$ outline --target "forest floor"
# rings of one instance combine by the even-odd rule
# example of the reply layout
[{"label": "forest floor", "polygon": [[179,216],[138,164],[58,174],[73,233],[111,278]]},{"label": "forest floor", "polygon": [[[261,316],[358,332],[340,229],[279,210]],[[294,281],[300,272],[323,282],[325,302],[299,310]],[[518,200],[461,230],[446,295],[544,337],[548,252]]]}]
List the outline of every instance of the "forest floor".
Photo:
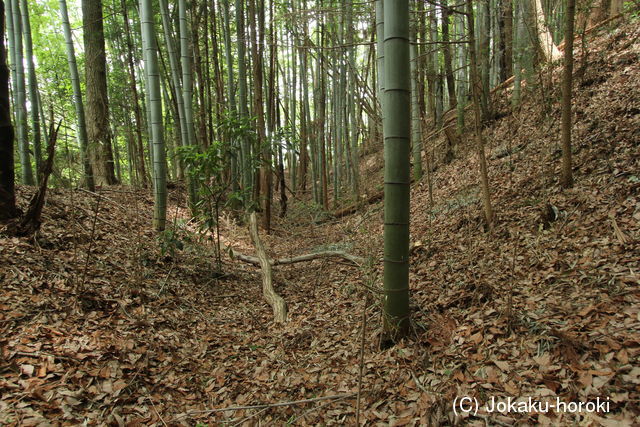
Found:
[{"label": "forest floor", "polygon": [[[575,99],[574,154],[576,186],[569,190],[559,190],[559,68],[549,70],[550,85],[533,93],[516,113],[508,113],[508,91],[496,95],[496,109],[502,117],[486,129],[492,199],[499,218],[493,232],[483,230],[477,180],[479,165],[467,144],[456,147],[457,159],[432,173],[435,205],[431,207],[424,179],[412,191],[411,261],[412,337],[385,351],[377,347],[381,327],[379,289],[382,240],[381,203],[334,222],[314,223],[319,212],[296,200],[287,219],[277,219],[271,236],[262,235],[273,258],[332,248],[371,258],[375,267],[361,268],[327,259],[274,268],[275,287],[288,303],[289,321],[283,325],[273,324],[271,309],[262,298],[260,268],[223,256],[222,275],[217,273],[211,242],[199,235],[188,219],[181,190],[170,193],[170,228],[160,239],[151,227],[152,200],[148,192],[123,187],[99,189],[97,195],[81,190],[50,190],[41,231],[32,239],[0,236],[0,423],[10,425],[108,424],[113,425],[338,425],[355,423],[356,397],[361,377],[360,422],[370,425],[429,425],[448,424],[491,425],[638,425],[640,413],[640,28],[629,23],[608,29],[589,42],[589,62],[582,71],[579,54]],[[608,411],[572,413],[552,410],[527,413],[489,413],[483,406],[476,415],[453,413],[453,400],[465,395],[484,403],[508,397],[554,402],[606,402]],[[226,215],[222,221],[222,242],[245,254],[255,253],[245,227]],[[20,187],[19,202],[24,207],[33,189]],[[242,407],[290,402],[280,406]]]}]

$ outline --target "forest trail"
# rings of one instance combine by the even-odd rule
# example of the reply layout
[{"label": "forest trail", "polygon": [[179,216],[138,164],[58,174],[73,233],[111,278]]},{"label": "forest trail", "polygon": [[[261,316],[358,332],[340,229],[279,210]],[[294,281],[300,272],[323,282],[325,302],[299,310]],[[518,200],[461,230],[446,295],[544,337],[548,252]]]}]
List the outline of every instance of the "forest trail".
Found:
[{"label": "forest trail", "polygon": [[[451,406],[456,396],[559,398],[565,401],[591,401],[597,396],[610,398],[610,414],[485,414],[463,420],[471,425],[558,424],[630,425],[639,423],[640,291],[640,27],[628,24],[598,37],[590,46],[589,64],[575,86],[575,188],[563,192],[558,189],[560,105],[529,99],[516,114],[506,116],[508,96],[495,97],[501,118],[486,130],[491,188],[499,222],[491,233],[484,232],[476,183],[479,168],[471,151],[458,146],[459,157],[449,165],[439,164],[433,176],[435,206],[430,211],[426,183],[415,184],[412,194],[412,243],[411,276],[414,336],[383,352],[377,349],[381,315],[376,297],[368,300],[362,384],[361,420],[380,425],[452,424],[457,421]],[[160,241],[151,227],[152,198],[146,193],[122,187],[91,192],[50,189],[42,229],[35,240],[0,237],[0,423],[15,425],[106,423],[113,425],[250,424],[285,425],[354,424],[365,289],[379,287],[379,268],[362,269],[328,260],[274,267],[275,286],[289,306],[289,322],[274,326],[270,309],[261,296],[259,269],[224,256],[223,276],[216,278],[212,246],[195,241],[194,225],[185,222],[184,196],[179,188],[170,194],[169,230]],[[271,257],[293,256],[321,249],[340,249],[378,261],[382,254],[381,203],[333,222],[309,226],[318,213],[301,203],[294,203],[289,217],[275,222],[271,236],[263,236]],[[223,241],[242,253],[254,254],[246,229],[227,218],[222,223]],[[333,398],[269,408],[222,409],[329,397]],[[559,100],[559,85],[550,85],[545,95]],[[374,189],[382,180],[372,171],[368,182]],[[30,195],[21,187],[20,206],[25,206]]]}]

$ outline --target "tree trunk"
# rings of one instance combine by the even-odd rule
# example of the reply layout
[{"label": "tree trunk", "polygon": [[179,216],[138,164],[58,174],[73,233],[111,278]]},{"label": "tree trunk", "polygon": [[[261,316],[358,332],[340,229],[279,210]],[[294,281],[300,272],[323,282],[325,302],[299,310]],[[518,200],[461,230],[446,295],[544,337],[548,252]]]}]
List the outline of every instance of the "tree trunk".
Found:
[{"label": "tree trunk", "polygon": [[487,226],[492,229],[494,215],[491,203],[486,160],[484,149],[484,141],[482,133],[481,100],[480,102],[482,85],[478,76],[477,59],[475,48],[474,22],[472,0],[467,0],[467,16],[469,32],[469,51],[471,63],[471,89],[474,107],[474,112],[476,147],[481,170],[480,171],[481,185],[483,196],[484,215]]},{"label": "tree trunk", "polygon": [[572,164],[571,141],[572,120],[571,116],[572,106],[572,90],[573,56],[574,23],[575,9],[575,0],[568,0],[567,3],[565,30],[564,64],[562,88],[562,147],[563,151],[561,184],[563,188],[569,188],[573,186]]},{"label": "tree trunk", "polygon": [[86,89],[86,122],[89,153],[94,174],[94,180],[97,185],[113,185],[117,183],[115,173],[113,155],[109,127],[109,102],[107,92],[107,82],[106,59],[102,9],[102,0],[82,0],[83,30],[85,54]]},{"label": "tree trunk", "polygon": [[[464,116],[465,108],[467,104],[468,81],[467,72],[468,67],[466,43],[462,43],[458,45],[457,54],[457,66],[458,70],[457,77],[457,94],[458,98],[456,108],[457,106],[457,126],[458,134],[462,135],[464,131],[465,121]],[[464,39],[466,35],[464,29],[464,24],[465,16],[461,14],[455,14],[456,28],[456,36],[460,39]]]},{"label": "tree trunk", "polygon": [[501,39],[504,46],[503,63],[501,67],[501,81],[505,81],[513,75],[513,0],[501,0],[501,7],[500,11],[502,15],[502,20],[503,24],[501,27],[502,31],[502,35]]},{"label": "tree trunk", "polygon": [[15,98],[16,120],[16,125],[20,158],[22,180],[25,185],[34,185],[35,182],[31,165],[26,114],[26,98],[24,68],[24,58],[22,36],[22,26],[20,9],[18,0],[9,0],[10,2],[12,21],[12,35],[14,50],[14,64],[16,71]]},{"label": "tree trunk", "polygon": [[40,177],[39,176],[42,163],[42,149],[41,144],[42,136],[39,112],[40,109],[39,104],[40,103],[35,69],[30,19],[27,2],[27,0],[20,0],[22,19],[22,25],[24,36],[24,48],[26,59],[27,72],[29,91],[30,112],[33,131],[33,143],[35,164],[36,176],[36,180],[39,184]]},{"label": "tree trunk", "polygon": [[[193,81],[191,65],[191,59],[190,38],[186,12],[186,5],[185,0],[178,0],[180,36],[180,53],[182,73],[182,95],[184,115],[184,124],[186,131],[184,134],[186,137],[185,145],[193,146],[197,145],[193,117]],[[195,179],[190,176],[187,167],[187,180],[190,210],[195,213],[197,200]]]},{"label": "tree trunk", "polygon": [[384,100],[385,84],[385,66],[384,43],[384,6],[385,4],[384,0],[376,0],[376,52],[378,79],[378,97],[380,105],[380,122],[383,122],[384,118],[384,108],[383,104]]},{"label": "tree trunk", "polygon": [[385,74],[384,127],[385,162],[384,251],[384,331],[383,346],[388,346],[409,333],[409,227],[410,195],[410,99],[409,0],[384,0],[384,30]]},{"label": "tree trunk", "polygon": [[352,181],[351,179],[353,194],[357,202],[360,196],[359,157],[358,130],[358,119],[356,115],[357,74],[356,61],[356,48],[354,45],[354,35],[356,31],[353,20],[353,0],[346,0],[347,16],[347,44],[350,45],[349,50],[349,94],[348,103],[349,127],[351,144],[350,149],[351,156]]},{"label": "tree trunk", "polygon": [[524,12],[522,2],[527,0],[516,0],[515,15],[515,26],[513,56],[514,70],[514,84],[511,101],[514,108],[520,106],[522,85],[523,54],[524,38],[525,37]]},{"label": "tree trunk", "polygon": [[479,71],[480,94],[479,92],[483,123],[491,119],[490,82],[490,15],[489,0],[480,0],[478,7],[478,14],[477,18],[478,22],[478,52],[476,53],[477,63],[479,63]]},{"label": "tree trunk", "polygon": [[162,115],[162,102],[160,88],[160,78],[158,64],[158,54],[155,42],[156,37],[151,0],[140,0],[140,6],[142,33],[143,40],[146,40],[146,52],[144,56],[144,62],[149,91],[149,105],[146,107],[150,109],[152,134],[153,162],[154,213],[153,222],[154,228],[158,231],[165,230],[166,220],[167,189],[166,174],[166,157],[163,130]]},{"label": "tree trunk", "polygon": [[[249,119],[247,93],[246,56],[246,38],[244,8],[244,0],[236,0],[236,20],[237,42],[238,68],[238,110],[240,119],[244,121]],[[252,152],[250,142],[247,135],[241,135],[241,162],[245,207],[251,205],[253,189],[252,166]]]},{"label": "tree trunk", "polygon": [[14,154],[13,146],[14,142],[14,134],[11,120],[9,86],[9,70],[7,66],[7,53],[4,42],[5,28],[5,12],[4,1],[0,0],[0,221],[15,218],[18,214],[15,202],[15,187]]},{"label": "tree trunk", "polygon": [[78,121],[77,126],[78,138],[80,142],[80,147],[81,159],[84,166],[84,183],[90,191],[95,191],[95,183],[93,173],[93,169],[88,154],[88,141],[84,107],[83,103],[79,77],[74,48],[72,35],[67,10],[66,0],[59,1],[64,34],[65,36],[67,56],[71,78],[71,80],[74,96],[74,104]]},{"label": "tree trunk", "polygon": [[137,170],[138,175],[143,186],[147,187],[148,176],[145,164],[144,147],[142,139],[142,128],[143,124],[142,113],[140,105],[139,93],[137,87],[133,54],[133,45],[130,28],[126,0],[121,0],[124,27],[124,31],[126,39],[126,58],[129,75],[131,91],[133,96],[133,103],[135,123],[136,139],[136,143],[133,148],[138,165]]},{"label": "tree trunk", "polygon": [[[181,146],[185,146],[189,144],[188,133],[185,116],[184,105],[184,98],[182,88],[181,71],[173,35],[172,27],[169,15],[167,0],[160,0],[159,3],[163,30],[171,74],[174,91],[174,96],[177,104],[178,122],[180,133],[179,141]],[[179,179],[184,178],[181,164],[179,167]]]},{"label": "tree trunk", "polygon": [[444,56],[444,63],[449,100],[449,108],[455,108],[456,104],[456,97],[455,82],[452,61],[451,48],[449,43],[450,39],[449,34],[450,23],[449,22],[451,14],[449,7],[447,5],[447,0],[441,0],[442,10],[442,17],[443,21],[442,26],[442,37],[443,45],[442,45]]},{"label": "tree trunk", "polygon": [[303,95],[300,113],[300,153],[299,158],[300,164],[299,181],[298,179],[299,188],[302,192],[306,192],[306,184],[309,166],[309,154],[307,150],[310,132],[309,131],[310,126],[309,113],[308,79],[307,70],[308,63],[307,56],[307,50],[303,48],[301,53],[299,56],[301,62],[300,69],[300,82],[301,90]]},{"label": "tree trunk", "polygon": [[264,30],[259,35],[256,19],[256,13],[264,14],[262,10],[257,10],[256,4],[256,0],[249,0],[249,23],[251,38],[252,66],[254,89],[254,114],[256,118],[257,146],[262,148],[260,170],[260,184],[262,195],[258,196],[262,210],[262,227],[268,233],[270,232],[271,216],[272,183],[271,164],[271,148],[268,143],[265,132],[265,119],[263,99],[263,70],[262,45]]},{"label": "tree trunk", "polygon": [[537,36],[542,51],[547,61],[551,61],[559,59],[562,55],[556,46],[546,23],[545,14],[541,0],[533,0],[533,5],[536,15]]},{"label": "tree trunk", "polygon": [[412,134],[413,168],[414,180],[419,181],[422,177],[423,172],[422,167],[422,158],[421,154],[422,150],[422,143],[421,120],[418,101],[417,80],[418,76],[416,62],[416,44],[410,46],[411,76],[411,124]]}]

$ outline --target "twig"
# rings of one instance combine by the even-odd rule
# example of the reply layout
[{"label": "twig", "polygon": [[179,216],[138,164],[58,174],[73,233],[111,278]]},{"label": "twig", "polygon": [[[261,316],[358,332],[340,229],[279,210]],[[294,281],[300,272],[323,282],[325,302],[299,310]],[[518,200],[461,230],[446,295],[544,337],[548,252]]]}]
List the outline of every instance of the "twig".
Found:
[{"label": "twig", "polygon": [[239,406],[206,410],[190,410],[182,414],[180,414],[170,421],[172,422],[191,415],[206,414],[210,414],[219,412],[234,411],[252,409],[258,409],[280,407],[289,406],[327,400],[341,400],[355,396],[355,393],[348,393],[346,394],[327,396],[293,401],[281,402],[270,404],[249,405],[245,406]]},{"label": "twig", "polygon": [[167,284],[169,278],[174,268],[175,264],[176,263],[173,263],[162,284],[159,291],[158,290],[157,296],[160,296],[162,293],[166,284]]},{"label": "twig", "polygon": [[126,211],[128,209],[124,206],[116,202],[110,198],[96,192],[93,192],[83,188],[79,188],[77,189],[81,191],[97,197],[100,198],[104,199],[108,201],[114,205]]},{"label": "twig", "polygon": [[573,211],[570,212],[566,217],[564,221],[561,225],[558,230],[558,232],[559,234],[562,230],[567,224],[572,215],[581,207],[582,203],[582,201],[580,201]]},{"label": "twig", "polygon": [[85,265],[83,270],[82,279],[80,285],[80,291],[83,292],[86,279],[86,276],[88,269],[91,252],[93,246],[95,234],[97,219],[100,206],[100,198],[98,198],[96,202],[96,207],[95,209],[89,245],[87,252],[87,255],[85,261]]},{"label": "twig", "polygon": [[296,421],[300,419],[304,419],[306,416],[315,411],[317,411],[329,405],[345,399],[349,396],[344,396],[346,397],[339,398],[325,403],[317,407],[311,408],[303,413],[303,414],[297,417],[293,418],[290,422],[292,424]]},{"label": "twig", "polygon": [[430,394],[434,393],[426,389],[422,383],[415,374],[413,370],[410,370],[410,372],[414,380],[414,381],[420,390],[424,392],[425,393]]},{"label": "twig", "polygon": [[366,293],[362,316],[362,322],[361,326],[362,330],[361,336],[359,362],[359,370],[358,385],[356,407],[356,426],[359,426],[361,403],[361,398],[362,384],[364,368],[364,356],[365,342],[367,322],[367,318],[366,314],[368,306],[369,300],[369,293]]},{"label": "twig", "polygon": [[241,419],[232,425],[232,427],[234,427],[240,425],[245,422],[251,419],[256,417],[262,413],[266,411],[271,408],[263,408],[263,409],[259,411],[254,414],[247,416]]},{"label": "twig", "polygon": [[167,423],[164,420],[157,410],[155,405],[153,401],[150,396],[147,396],[147,398],[151,403],[154,410],[156,414],[157,415],[164,426],[168,427]]}]

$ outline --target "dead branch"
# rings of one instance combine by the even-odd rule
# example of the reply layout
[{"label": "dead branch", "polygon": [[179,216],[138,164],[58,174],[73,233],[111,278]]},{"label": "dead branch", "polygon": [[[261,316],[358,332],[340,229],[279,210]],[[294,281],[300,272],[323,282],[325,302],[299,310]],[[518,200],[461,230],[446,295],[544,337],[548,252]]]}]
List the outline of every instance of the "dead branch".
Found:
[{"label": "dead branch", "polygon": [[[306,254],[293,257],[288,257],[276,259],[268,259],[269,264],[273,266],[310,261],[322,258],[340,258],[350,262],[357,266],[362,266],[365,262],[364,258],[341,251],[336,251],[326,250],[328,251],[323,251]],[[249,256],[236,252],[231,248],[230,249],[232,253],[232,258],[236,258],[244,262],[256,265],[261,265],[258,257]]]},{"label": "dead branch", "polygon": [[277,294],[273,288],[271,265],[270,261],[267,256],[262,242],[259,236],[255,211],[249,216],[249,228],[250,234],[255,246],[258,257],[258,261],[262,271],[263,281],[263,294],[266,300],[272,307],[274,314],[274,320],[278,323],[282,323],[286,322],[287,314],[287,308],[286,303],[282,297]]},{"label": "dead branch", "polygon": [[22,236],[30,236],[37,232],[40,228],[42,211],[44,204],[46,195],[48,179],[52,172],[55,153],[55,146],[61,122],[60,121],[55,129],[52,121],[48,144],[47,155],[47,159],[42,168],[38,172],[40,179],[40,185],[37,191],[31,199],[27,211],[21,220],[17,227],[17,235]]}]

